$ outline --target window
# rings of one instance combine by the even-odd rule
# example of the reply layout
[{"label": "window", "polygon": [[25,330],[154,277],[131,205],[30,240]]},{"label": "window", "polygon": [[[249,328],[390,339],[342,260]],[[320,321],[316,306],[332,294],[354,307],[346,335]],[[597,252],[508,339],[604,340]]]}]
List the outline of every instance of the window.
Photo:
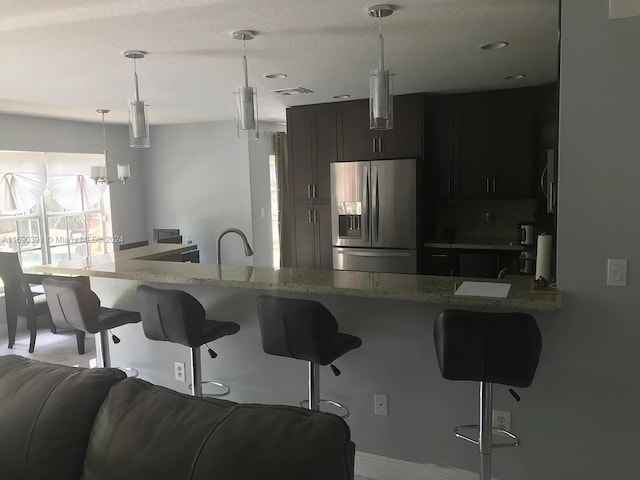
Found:
[{"label": "window", "polygon": [[[93,154],[73,154],[30,152],[0,152],[0,213],[0,251],[18,252],[23,268],[31,266],[104,253],[113,249],[112,244],[105,241],[111,236],[110,205],[109,191],[102,185],[95,185],[88,176],[91,165],[104,164],[104,156]],[[43,190],[37,191],[38,179],[43,175]],[[30,204],[28,210],[24,211],[25,205]]]}]

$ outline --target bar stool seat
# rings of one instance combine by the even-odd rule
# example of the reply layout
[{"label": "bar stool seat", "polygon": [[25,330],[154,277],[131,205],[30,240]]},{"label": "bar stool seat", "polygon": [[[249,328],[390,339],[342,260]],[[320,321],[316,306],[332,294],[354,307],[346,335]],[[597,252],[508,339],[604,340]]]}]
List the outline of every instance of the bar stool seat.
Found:
[{"label": "bar stool seat", "polygon": [[359,337],[338,332],[338,324],[331,312],[319,302],[311,300],[295,299],[265,295],[257,297],[257,302],[263,349],[268,354],[307,361],[309,365],[309,380],[308,399],[301,402],[301,406],[307,405],[309,410],[319,410],[320,403],[330,404],[342,410],[342,417],[349,416],[349,410],[343,405],[332,400],[320,399],[319,386],[319,366],[330,365],[334,374],[339,376],[340,372],[332,363],[346,353],[361,346],[363,342]]},{"label": "bar stool seat", "polygon": [[[144,333],[147,338],[157,341],[164,341],[180,344],[190,348],[191,352],[191,382],[190,386],[193,396],[203,396],[202,385],[214,385],[222,390],[218,393],[211,393],[206,396],[224,396],[230,394],[230,388],[225,384],[215,381],[202,381],[201,374],[201,362],[200,347],[220,338],[237,333],[241,326],[233,322],[219,321],[206,319],[205,309],[199,301],[186,292],[179,290],[167,290],[159,289],[145,285],[140,285],[137,289],[138,298]],[[216,358],[217,354],[207,345],[208,351],[211,358]]]},{"label": "bar stool seat", "polygon": [[[441,312],[436,320],[434,328],[434,337],[437,359],[443,378],[451,380],[463,380],[480,382],[480,425],[464,425],[454,429],[454,433],[457,437],[478,445],[481,462],[480,480],[491,480],[491,456],[493,447],[511,447],[520,445],[520,439],[509,431],[492,427],[493,383],[519,387],[527,387],[531,385],[538,365],[541,348],[541,334],[534,317],[525,313],[502,313],[479,312],[450,309]],[[474,438],[462,433],[470,429],[479,429],[478,436]],[[508,439],[494,444],[494,434]],[[518,400],[520,399],[510,390]]]},{"label": "bar stool seat", "polygon": [[[71,328],[75,330],[79,353],[84,354],[84,343],[86,333],[100,335],[98,355],[101,359],[103,367],[107,368],[111,367],[107,335],[110,329],[127,324],[140,322],[140,315],[136,312],[104,307],[100,306],[100,300],[94,292],[83,282],[69,279],[59,280],[52,278],[46,278],[42,281],[53,324],[58,328]],[[117,367],[124,371],[128,376],[137,377],[139,373],[135,368],[124,367]],[[119,343],[120,339],[112,334],[113,343]]]}]

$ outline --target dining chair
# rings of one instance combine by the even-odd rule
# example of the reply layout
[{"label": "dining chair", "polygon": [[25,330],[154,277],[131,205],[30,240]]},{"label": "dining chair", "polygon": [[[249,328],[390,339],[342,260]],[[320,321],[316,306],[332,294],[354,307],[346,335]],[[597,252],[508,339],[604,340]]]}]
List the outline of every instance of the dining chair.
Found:
[{"label": "dining chair", "polygon": [[49,313],[45,295],[38,291],[33,292],[28,279],[34,277],[25,275],[22,270],[17,252],[0,252],[0,277],[4,284],[5,301],[8,336],[8,348],[13,348],[16,336],[18,316],[25,317],[30,334],[29,354],[34,352],[37,329],[36,317]]}]

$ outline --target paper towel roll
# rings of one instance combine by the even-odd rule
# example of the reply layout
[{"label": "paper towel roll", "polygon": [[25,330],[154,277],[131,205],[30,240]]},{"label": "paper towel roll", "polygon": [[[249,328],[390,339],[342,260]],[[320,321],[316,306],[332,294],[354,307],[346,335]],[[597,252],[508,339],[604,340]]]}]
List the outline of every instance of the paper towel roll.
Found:
[{"label": "paper towel roll", "polygon": [[552,251],[552,245],[553,235],[542,234],[538,236],[537,243],[536,269],[535,274],[535,280],[542,278],[548,282],[550,282]]}]

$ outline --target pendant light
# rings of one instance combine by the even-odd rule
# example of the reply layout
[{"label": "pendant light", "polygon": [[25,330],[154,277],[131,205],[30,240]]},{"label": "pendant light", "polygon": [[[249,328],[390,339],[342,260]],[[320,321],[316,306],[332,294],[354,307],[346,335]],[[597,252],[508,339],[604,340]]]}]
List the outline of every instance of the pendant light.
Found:
[{"label": "pendant light", "polygon": [[106,139],[105,114],[111,111],[107,109],[97,109],[96,111],[101,114],[102,120],[102,125],[104,148],[105,166],[91,166],[91,179],[94,180],[95,184],[104,184],[108,185],[116,181],[121,181],[124,185],[130,177],[130,168],[129,164],[117,164],[117,180],[108,179],[108,157]]},{"label": "pendant light", "polygon": [[129,120],[130,146],[133,148],[146,148],[150,147],[149,130],[147,107],[142,99],[140,101],[136,60],[144,58],[147,52],[136,50],[129,50],[124,52],[125,58],[133,59],[134,65],[135,99],[129,101]]},{"label": "pendant light", "polygon": [[237,31],[232,34],[234,38],[243,42],[243,63],[244,85],[240,87],[236,90],[237,116],[238,137],[240,130],[245,130],[253,133],[254,138],[259,138],[257,95],[257,88],[249,86],[246,52],[245,44],[247,40],[251,40],[256,37],[256,32],[248,30]]},{"label": "pendant light", "polygon": [[393,129],[393,94],[392,75],[390,69],[385,69],[384,58],[384,41],[382,33],[382,18],[389,16],[393,13],[393,7],[386,4],[370,6],[368,10],[369,15],[379,19],[379,49],[378,66],[370,71],[370,100],[369,104],[370,120],[370,129],[381,130],[386,130]]}]

